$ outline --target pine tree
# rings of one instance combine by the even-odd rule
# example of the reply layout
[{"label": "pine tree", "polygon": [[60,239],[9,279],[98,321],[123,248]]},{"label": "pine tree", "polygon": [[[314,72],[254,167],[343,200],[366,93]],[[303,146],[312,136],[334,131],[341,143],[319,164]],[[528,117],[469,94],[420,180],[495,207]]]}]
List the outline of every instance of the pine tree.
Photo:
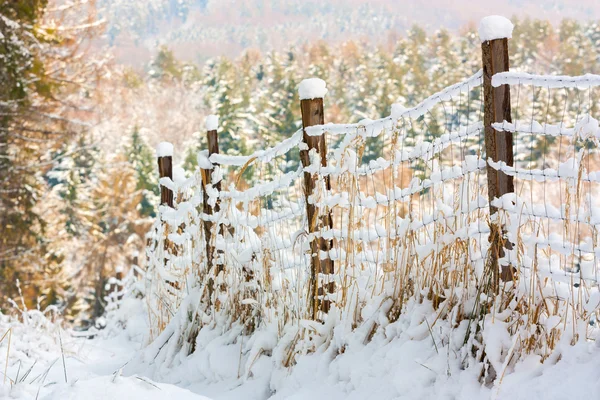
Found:
[{"label": "pine tree", "polygon": [[157,196],[159,195],[159,189],[156,172],[155,163],[155,157],[154,153],[140,134],[138,127],[135,127],[131,136],[131,140],[129,145],[126,149],[127,158],[129,163],[135,172],[136,182],[135,190],[141,192],[141,198],[138,208],[142,217],[155,217],[156,213]]},{"label": "pine tree", "polygon": [[[71,118],[89,104],[89,90],[83,90],[76,82],[86,81],[92,85],[99,64],[88,65],[74,36],[81,40],[92,37],[101,26],[95,23],[94,7],[75,5],[71,8],[46,10],[47,2],[42,0],[19,0],[0,3],[0,57],[2,64],[0,72],[0,184],[3,189],[0,193],[0,307],[6,298],[15,295],[15,279],[19,278],[26,283],[23,288],[28,306],[33,306],[44,282],[43,265],[54,265],[61,257],[50,257],[48,250],[53,238],[45,233],[51,223],[44,199],[49,188],[43,174],[56,162],[56,150],[82,130],[82,123]],[[74,30],[59,30],[46,25],[46,18],[61,20],[84,24],[85,28]]]},{"label": "pine tree", "polygon": [[[48,81],[43,77],[34,28],[42,14],[46,1],[21,1],[0,3],[0,57],[2,64],[0,71],[0,171],[2,171],[0,182],[2,189],[0,193],[0,302],[15,293],[15,281],[19,278],[26,282],[34,271],[20,268],[24,261],[31,258],[31,253],[44,247],[43,235],[45,223],[35,209],[36,202],[41,197],[43,182],[39,173],[26,173],[23,169],[29,164],[38,161],[43,150],[31,133],[25,131],[29,124],[21,126],[20,116],[29,112],[33,94],[46,94],[50,87]],[[27,83],[34,75],[40,78],[39,83],[33,86]]]},{"label": "pine tree", "polygon": [[[242,88],[235,66],[228,60],[222,59],[214,63],[210,63],[206,66],[205,71],[206,77],[204,81],[208,88],[205,101],[208,109],[215,110],[219,118],[220,129],[219,142],[220,151],[232,155],[247,154],[248,150],[247,142],[247,138],[243,133],[244,121],[240,114],[242,110],[244,99]],[[246,97],[250,97],[247,91]]]}]

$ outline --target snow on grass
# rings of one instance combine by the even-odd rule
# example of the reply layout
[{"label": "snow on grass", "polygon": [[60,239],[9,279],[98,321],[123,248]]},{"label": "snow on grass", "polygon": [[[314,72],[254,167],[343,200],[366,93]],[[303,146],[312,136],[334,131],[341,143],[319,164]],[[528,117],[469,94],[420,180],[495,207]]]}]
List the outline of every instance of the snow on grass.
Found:
[{"label": "snow on grass", "polygon": [[[396,322],[385,322],[386,303],[368,319],[379,324],[370,340],[366,340],[373,325],[368,323],[353,330],[348,329],[343,322],[338,320],[330,337],[319,343],[319,336],[302,327],[287,330],[279,341],[275,340],[276,326],[266,327],[249,336],[243,336],[243,326],[235,325],[225,331],[215,326],[207,326],[200,331],[195,343],[196,351],[188,356],[175,358],[168,364],[158,360],[140,364],[138,355],[125,367],[125,374],[144,374],[157,381],[172,383],[215,399],[275,400],[290,399],[356,400],[429,399],[448,398],[477,400],[500,399],[563,399],[564,393],[572,393],[572,398],[582,398],[600,389],[600,385],[593,375],[600,369],[600,348],[592,341],[581,340],[573,347],[570,343],[572,337],[566,334],[558,346],[559,353],[542,364],[539,356],[528,356],[511,367],[501,361],[509,358],[512,342],[506,334],[503,321],[486,321],[486,334],[494,367],[500,372],[487,384],[482,384],[480,377],[483,364],[467,350],[472,347],[463,343],[468,326],[468,319],[455,326],[453,321],[438,319],[438,312],[429,300],[419,303],[412,300]],[[290,344],[304,342],[306,349],[293,357],[290,365],[286,365]],[[317,329],[323,329],[323,325],[317,324]]]},{"label": "snow on grass", "polygon": [[[289,327],[277,341],[277,326],[266,325],[250,336],[244,335],[244,326],[236,324],[224,331],[216,325],[207,326],[200,331],[195,341],[196,351],[188,356],[175,356],[168,363],[154,357],[156,347],[144,348],[149,326],[139,322],[144,319],[143,300],[124,299],[121,309],[107,316],[108,326],[116,326],[108,335],[86,336],[60,328],[60,320],[52,321],[52,315],[30,310],[17,319],[0,314],[0,338],[10,330],[12,335],[9,352],[7,336],[0,344],[1,375],[8,358],[7,382],[0,381],[0,399],[84,400],[114,399],[149,400],[174,398],[188,400],[218,399],[273,400],[285,399],[340,400],[375,399],[379,400],[452,398],[480,400],[494,400],[586,398],[600,390],[597,372],[600,368],[600,347],[592,340],[581,338],[572,346],[573,335],[564,334],[555,353],[543,363],[538,355],[528,355],[512,366],[500,361],[509,358],[512,344],[499,317],[485,322],[489,356],[498,374],[488,385],[480,382],[481,364],[463,343],[469,320],[464,320],[457,325],[450,319],[437,319],[438,312],[430,301],[411,301],[396,322],[386,321],[389,299],[365,313],[366,323],[352,330],[333,311],[331,320],[322,325],[307,322],[294,328]],[[291,343],[302,343],[305,350],[298,353],[286,364]],[[323,339],[313,329],[323,332],[332,329],[330,337]],[[377,327],[367,341],[372,326]]]},{"label": "snow on grass", "polygon": [[61,384],[54,388],[51,393],[43,398],[43,400],[92,400],[125,399],[162,400],[166,399],[189,400],[210,400],[206,397],[202,396],[193,393],[185,389],[178,388],[177,386],[152,382],[151,380],[141,377],[124,377],[117,375],[112,376],[101,376],[82,381],[78,381],[71,384]]},{"label": "snow on grass", "polygon": [[[148,330],[142,300],[126,299],[119,310],[114,312],[109,319],[106,331],[101,331],[102,335],[95,331],[77,332],[65,328],[61,319],[54,311],[25,310],[14,316],[0,315],[0,338],[7,334],[0,342],[0,399],[8,398],[21,399],[66,399],[159,398],[152,396],[165,395],[169,398],[169,388],[156,389],[147,383],[140,382],[142,387],[147,386],[144,392],[139,386],[139,379],[132,378],[125,380],[120,384],[100,390],[97,384],[113,379],[115,375],[142,346]],[[181,395],[180,389],[174,388],[174,395]],[[161,394],[150,394],[150,389]],[[194,399],[200,397],[180,397]]]}]

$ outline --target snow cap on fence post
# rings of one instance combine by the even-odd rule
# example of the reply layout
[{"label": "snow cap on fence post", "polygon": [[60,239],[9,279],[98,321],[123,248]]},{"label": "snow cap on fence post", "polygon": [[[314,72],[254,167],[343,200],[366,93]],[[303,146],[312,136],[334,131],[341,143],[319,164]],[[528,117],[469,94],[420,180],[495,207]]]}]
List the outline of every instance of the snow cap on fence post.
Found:
[{"label": "snow cap on fence post", "polygon": [[319,98],[323,98],[327,92],[326,83],[322,79],[316,78],[311,78],[307,79],[304,79],[299,85],[298,89],[300,100],[306,100]]},{"label": "snow cap on fence post", "polygon": [[206,116],[205,125],[205,129],[208,131],[218,130],[218,124],[219,120],[217,115],[211,115],[213,114]]},{"label": "snow cap on fence post", "polygon": [[512,34],[514,26],[510,20],[502,16],[492,15],[483,18],[480,23],[479,28],[479,35],[481,42],[497,39],[512,38]]},{"label": "snow cap on fence post", "polygon": [[157,157],[171,157],[173,154],[173,144],[169,142],[163,142],[159,143],[156,149]]}]

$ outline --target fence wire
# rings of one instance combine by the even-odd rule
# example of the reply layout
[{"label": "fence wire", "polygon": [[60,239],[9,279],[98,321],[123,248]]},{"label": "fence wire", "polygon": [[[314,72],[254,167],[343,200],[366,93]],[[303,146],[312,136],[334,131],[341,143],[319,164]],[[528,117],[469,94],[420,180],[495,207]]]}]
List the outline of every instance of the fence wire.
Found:
[{"label": "fence wire", "polygon": [[598,170],[600,166],[598,152],[598,121],[593,117],[598,115],[600,88],[599,76],[587,75],[579,77],[551,76],[538,76],[520,73],[504,73],[494,76],[493,85],[507,83],[511,85],[512,109],[513,121],[495,124],[497,130],[514,132],[515,165],[511,167],[498,164],[492,166],[515,177],[515,193],[509,201],[502,201],[501,208],[513,227],[513,241],[519,241],[518,250],[512,255],[522,270],[525,278],[534,274],[542,279],[547,278],[567,286],[598,285],[597,231],[600,214],[598,195]]},{"label": "fence wire", "polygon": [[[494,124],[496,131],[514,132],[514,166],[487,160],[484,141],[482,71],[465,81],[442,90],[411,109],[395,105],[389,117],[378,120],[364,120],[356,124],[328,124],[305,129],[310,136],[326,135],[327,154],[312,154],[312,165],[302,169],[298,152],[304,147],[301,130],[280,144],[247,156],[211,155],[213,184],[221,180],[222,189],[218,193],[211,184],[203,190],[199,171],[186,182],[172,183],[179,197],[174,211],[161,208],[160,218],[150,236],[149,265],[162,279],[170,280],[169,270],[182,271],[168,289],[183,292],[212,275],[206,263],[206,239],[202,227],[205,221],[213,221],[211,238],[218,253],[217,263],[224,266],[224,273],[218,276],[211,304],[227,303],[256,324],[278,313],[280,324],[306,318],[310,300],[310,242],[319,238],[334,241],[330,251],[319,254],[320,259],[333,259],[336,273],[318,275],[319,285],[335,282],[335,292],[321,295],[349,313],[366,297],[385,295],[403,300],[423,291],[434,300],[468,295],[457,291],[458,282],[473,281],[480,288],[489,251],[490,222],[486,170],[489,166],[515,177],[515,193],[493,201],[513,247],[504,257],[518,270],[517,279],[532,280],[532,276],[572,287],[598,283],[598,226],[600,222],[600,161],[598,157],[599,122],[594,118],[599,108],[600,80],[597,76],[555,77],[510,73],[494,75],[493,85],[510,84],[513,120]],[[303,182],[306,172],[316,183],[316,191],[307,201],[317,207],[319,216],[332,214],[332,228],[322,226],[319,231],[310,233]],[[220,211],[207,216],[200,207],[205,189],[212,204],[220,203]],[[161,240],[166,228],[172,249]],[[332,184],[329,190],[323,182],[328,175]],[[320,157],[327,157],[328,167],[321,166]]]}]

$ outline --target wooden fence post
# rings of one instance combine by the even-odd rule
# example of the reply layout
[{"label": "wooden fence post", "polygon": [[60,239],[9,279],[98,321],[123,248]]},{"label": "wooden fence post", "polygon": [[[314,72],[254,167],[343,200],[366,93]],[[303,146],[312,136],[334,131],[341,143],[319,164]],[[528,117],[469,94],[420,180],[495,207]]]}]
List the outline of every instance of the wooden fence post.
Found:
[{"label": "wooden fence post", "polygon": [[[331,301],[327,299],[319,301],[320,296],[333,293],[335,289],[335,282],[329,279],[325,285],[319,285],[319,274],[331,276],[334,272],[334,263],[329,257],[329,252],[333,247],[333,240],[320,239],[311,241],[311,285],[312,313],[313,319],[317,319],[318,310],[328,313]],[[319,79],[308,79],[301,82],[299,90],[303,129],[311,126],[324,124],[324,113],[323,98],[326,92],[325,82]],[[333,228],[331,212],[319,215],[319,211],[315,205],[309,203],[309,197],[314,194],[317,182],[310,173],[304,171],[304,186],[309,234],[317,233],[322,229]],[[310,166],[309,152],[314,149],[321,157],[321,167],[327,167],[327,148],[324,134],[320,136],[309,136],[304,129],[303,140],[309,149],[300,149],[300,157],[303,167]],[[325,188],[330,191],[331,187],[330,177],[326,175],[324,179]],[[327,252],[327,259],[321,260],[320,251]]]},{"label": "wooden fence post", "polygon": [[[497,131],[492,127],[492,123],[512,122],[511,116],[510,85],[492,86],[492,78],[494,74],[509,71],[508,39],[512,36],[512,22],[502,17],[494,17],[483,18],[480,28],[480,38],[482,42],[483,85],[484,93],[484,121],[486,157],[496,162],[504,162],[508,166],[514,166],[513,147],[513,132]],[[505,249],[512,250],[512,245],[504,236],[503,227],[498,223],[492,223],[491,228],[490,240],[492,248],[490,261],[493,272],[494,285],[498,288],[499,278],[506,282],[513,280],[514,270],[511,265],[503,265],[498,268],[498,259],[504,257]],[[514,193],[514,184],[513,177],[491,167],[488,162],[487,169],[488,195],[491,217],[499,210],[491,204],[493,199],[499,198],[508,193]]]},{"label": "wooden fence post", "polygon": [[[167,177],[173,179],[172,163],[173,145],[167,142],[163,142],[158,145],[157,152],[157,157],[159,173],[160,178]],[[160,205],[167,205],[172,208],[173,206],[173,194],[172,190],[160,184],[161,192],[161,198]]]},{"label": "wooden fence post", "polygon": [[[173,145],[168,142],[160,142],[157,148],[158,165],[160,178],[164,178],[167,177],[173,180],[173,169],[172,165]],[[167,267],[168,261],[177,250],[168,237],[170,230],[169,224],[161,220],[161,230],[164,237],[163,245],[164,255],[163,263],[165,267]],[[172,208],[174,207],[174,194],[172,190],[160,184],[161,192],[161,205],[166,205]],[[167,279],[165,279],[166,284],[172,287],[176,288],[176,284]]]},{"label": "wooden fence post", "polygon": [[[207,117],[206,124],[208,147],[208,158],[213,154],[219,154],[218,137],[217,131],[218,125],[218,116],[211,115]],[[208,270],[212,269],[214,261],[214,247],[212,244],[212,229],[213,223],[210,221],[205,221],[204,225],[206,242],[207,262]],[[204,189],[203,203],[203,210],[205,214],[211,215],[220,210],[220,200],[217,201],[213,208],[208,202],[209,198],[207,191]],[[212,169],[201,169],[202,177],[202,181],[205,188],[212,183]],[[217,182],[214,186],[217,191],[221,192],[221,182]],[[220,265],[216,275],[224,268]],[[213,163],[213,168],[219,165],[217,163]]]},{"label": "wooden fence post", "polygon": [[116,269],[116,280],[117,280],[116,284],[117,298],[118,301],[122,300],[123,294],[124,285],[123,278],[124,280],[123,272],[123,268],[119,265]]}]

